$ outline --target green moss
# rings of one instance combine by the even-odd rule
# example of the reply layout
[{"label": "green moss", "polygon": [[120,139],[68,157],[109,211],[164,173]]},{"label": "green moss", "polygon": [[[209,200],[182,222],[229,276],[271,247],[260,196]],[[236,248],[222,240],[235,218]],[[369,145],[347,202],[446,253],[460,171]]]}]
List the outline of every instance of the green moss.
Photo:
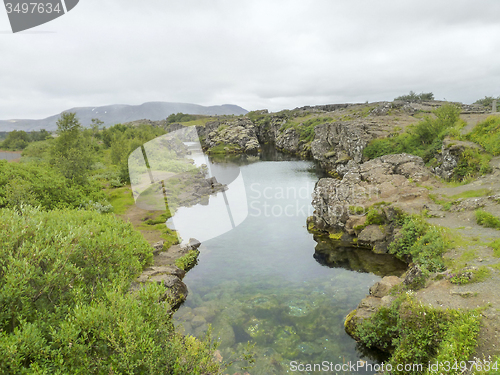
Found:
[{"label": "green moss", "polygon": [[361,215],[365,213],[365,207],[363,206],[349,206],[349,212],[352,214],[357,215]]},{"label": "green moss", "polygon": [[194,267],[197,263],[197,258],[199,254],[199,250],[190,250],[187,254],[179,258],[175,261],[175,265],[179,268],[185,271],[187,271]]},{"label": "green moss", "polygon": [[437,204],[441,205],[443,211],[448,211],[452,208],[451,207],[457,202],[449,200],[448,198],[438,197],[438,195],[434,194],[429,194],[429,198],[435,202]]},{"label": "green moss", "polygon": [[330,117],[313,117],[308,119],[304,120],[301,123],[299,119],[289,120],[280,128],[280,131],[283,132],[290,128],[294,128],[297,132],[301,141],[305,143],[309,143],[313,141],[315,134],[314,129],[317,125],[328,122],[334,120]]},{"label": "green moss", "polygon": [[496,270],[500,271],[500,263],[498,263],[496,264],[490,265],[490,267],[496,269]]},{"label": "green moss", "polygon": [[336,233],[331,233],[329,234],[329,238],[335,240],[340,240],[343,234],[343,232],[340,232]]},{"label": "green moss", "polygon": [[212,154],[224,154],[237,153],[242,152],[242,150],[238,145],[232,144],[227,144],[221,143],[207,150],[207,153]]}]

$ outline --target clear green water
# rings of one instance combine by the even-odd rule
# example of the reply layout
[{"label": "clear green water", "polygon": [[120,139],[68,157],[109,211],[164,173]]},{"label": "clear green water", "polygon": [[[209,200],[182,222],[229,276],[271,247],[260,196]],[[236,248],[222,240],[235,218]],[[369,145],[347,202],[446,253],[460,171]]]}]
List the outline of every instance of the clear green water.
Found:
[{"label": "clear green water", "polygon": [[[319,177],[312,162],[295,160],[281,161],[264,160],[245,165],[239,162],[245,185],[249,207],[249,215],[243,223],[231,231],[203,243],[198,264],[187,275],[184,280],[189,289],[187,300],[174,316],[177,325],[182,325],[185,333],[201,337],[211,324],[213,336],[220,341],[219,351],[224,361],[235,361],[224,373],[246,373],[240,369],[244,362],[238,361],[248,341],[254,343],[255,367],[246,371],[250,374],[291,374],[291,361],[304,364],[326,361],[339,364],[363,358],[372,362],[380,361],[379,353],[370,352],[356,347],[356,343],[344,332],[343,323],[345,317],[366,295],[370,286],[384,275],[402,273],[405,265],[388,256],[376,255],[366,250],[346,247],[327,238],[315,238],[306,230],[306,218],[313,212],[310,205],[312,189]],[[273,160],[287,158],[278,153],[269,157]]]}]

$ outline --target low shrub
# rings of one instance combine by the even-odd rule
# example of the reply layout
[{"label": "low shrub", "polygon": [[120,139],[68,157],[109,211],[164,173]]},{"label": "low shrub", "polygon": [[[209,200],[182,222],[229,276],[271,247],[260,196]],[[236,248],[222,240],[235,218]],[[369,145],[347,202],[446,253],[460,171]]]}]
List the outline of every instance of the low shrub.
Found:
[{"label": "low shrub", "polygon": [[133,293],[128,292],[131,282],[152,259],[152,248],[140,233],[133,230],[132,226],[110,215],[89,211],[67,210],[42,211],[29,207],[21,207],[19,211],[0,208],[0,358],[0,374],[103,374],[107,373],[134,374],[195,374],[218,373],[220,365],[213,362],[214,347],[207,336],[204,340],[181,336],[175,332],[168,306],[159,302],[165,291],[163,286],[152,283]]},{"label": "low shrub", "polygon": [[462,153],[459,158],[457,165],[453,172],[453,179],[460,181],[486,174],[491,172],[492,169],[489,163],[491,159],[491,155],[479,151],[479,150],[472,148],[466,148]]},{"label": "low shrub", "polygon": [[494,99],[500,101],[500,96],[496,98],[491,96],[486,96],[482,99],[477,100],[474,104],[478,104],[482,105],[486,107],[491,107]]},{"label": "low shrub", "polygon": [[46,209],[63,208],[77,208],[88,203],[89,201],[98,202],[104,206],[108,204],[106,197],[100,185],[97,181],[90,181],[86,184],[82,185],[75,184],[69,179],[63,176],[56,168],[44,163],[8,163],[4,160],[0,160],[0,207],[17,207],[22,204],[38,205]]},{"label": "low shrub", "polygon": [[490,228],[500,229],[500,218],[497,217],[481,209],[479,209],[475,211],[475,212],[477,223],[480,225]]},{"label": "low shrub", "polygon": [[[438,361],[444,365],[447,361],[451,364],[446,374],[460,374],[460,369],[452,369],[453,364],[468,360],[475,348],[480,327],[480,315],[478,311],[442,310],[422,305],[408,293],[399,296],[389,307],[382,307],[370,318],[363,321],[357,327],[355,332],[362,342],[369,347],[376,347],[391,352],[391,357],[389,361],[393,368],[393,374],[426,374],[431,372],[428,368],[428,364]],[[415,367],[409,368],[397,368],[402,364],[422,364],[422,368]]]},{"label": "low shrub", "polygon": [[442,255],[449,246],[449,244],[442,232],[438,227],[428,224],[422,217],[415,215],[408,215],[403,218],[403,223],[399,233],[389,247],[389,252],[396,255],[399,258],[407,262],[411,261],[415,263],[421,268],[424,277],[433,272],[444,271],[444,264]]}]

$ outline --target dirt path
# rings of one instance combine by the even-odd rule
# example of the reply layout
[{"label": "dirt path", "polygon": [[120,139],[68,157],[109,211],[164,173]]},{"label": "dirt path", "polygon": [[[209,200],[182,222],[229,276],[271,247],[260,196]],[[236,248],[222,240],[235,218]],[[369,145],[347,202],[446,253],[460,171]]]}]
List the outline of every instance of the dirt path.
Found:
[{"label": "dirt path", "polygon": [[161,231],[157,230],[148,230],[144,229],[144,225],[146,220],[154,218],[160,215],[163,212],[157,211],[150,211],[139,208],[138,206],[134,204],[128,208],[124,215],[117,215],[125,221],[129,221],[135,228],[141,232],[146,240],[152,245],[162,240]]}]

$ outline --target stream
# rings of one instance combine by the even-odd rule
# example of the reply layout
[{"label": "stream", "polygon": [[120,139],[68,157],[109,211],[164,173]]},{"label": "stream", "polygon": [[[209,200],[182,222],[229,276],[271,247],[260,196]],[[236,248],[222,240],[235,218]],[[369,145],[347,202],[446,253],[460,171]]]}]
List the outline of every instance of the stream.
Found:
[{"label": "stream", "polygon": [[[258,157],[217,157],[210,162],[221,170],[239,168],[247,204],[244,208],[233,204],[232,222],[238,218],[237,223],[216,237],[203,239],[197,264],[183,279],[189,290],[187,300],[174,315],[175,323],[183,333],[202,337],[212,326],[212,336],[220,340],[217,357],[233,364],[223,373],[232,374],[263,374],[309,373],[298,371],[299,365],[328,363],[340,365],[362,359],[371,363],[379,363],[386,358],[380,353],[357,347],[357,343],[344,332],[343,319],[368,293],[369,287],[385,275],[402,275],[406,265],[389,255],[377,255],[366,249],[354,248],[326,237],[315,237],[307,231],[306,220],[312,213],[311,194],[318,179],[324,177],[312,161],[300,160],[268,148]],[[241,370],[246,362],[240,360],[248,348],[248,343],[255,344],[253,348],[255,363],[254,368]],[[197,205],[184,212],[180,210],[175,213],[186,220],[199,218],[203,205]],[[220,222],[223,218],[213,217],[212,222]]]}]

